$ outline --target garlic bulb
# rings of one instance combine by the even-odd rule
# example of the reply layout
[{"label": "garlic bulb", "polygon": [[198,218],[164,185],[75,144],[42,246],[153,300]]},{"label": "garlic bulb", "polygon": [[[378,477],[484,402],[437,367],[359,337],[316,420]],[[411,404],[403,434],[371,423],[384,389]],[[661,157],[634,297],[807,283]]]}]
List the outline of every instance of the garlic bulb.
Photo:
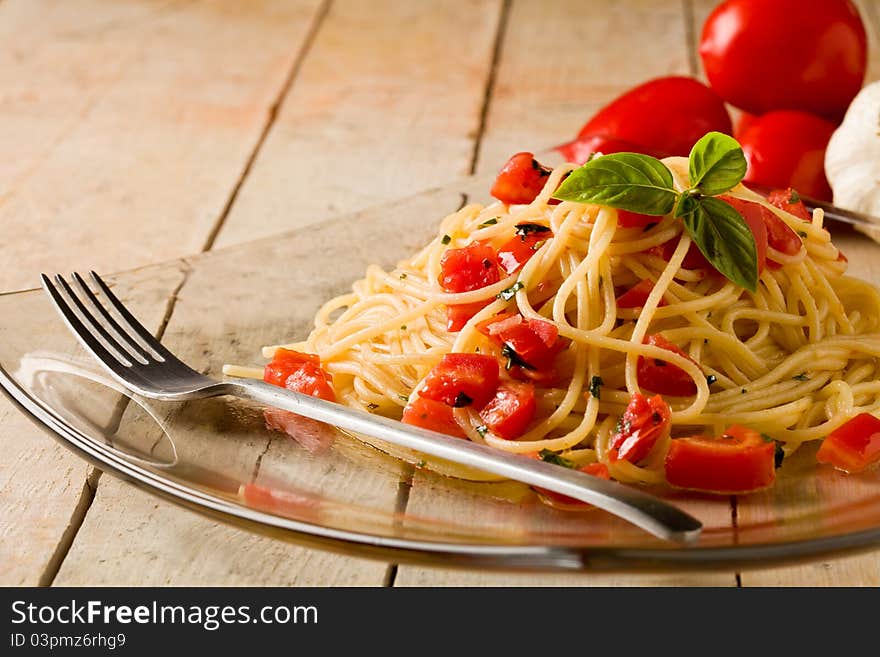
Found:
[{"label": "garlic bulb", "polygon": [[[827,147],[825,159],[825,172],[833,192],[834,204],[843,208],[880,217],[880,80],[863,88],[852,102],[841,125],[832,136]],[[880,231],[870,231],[873,238],[880,242]]]}]

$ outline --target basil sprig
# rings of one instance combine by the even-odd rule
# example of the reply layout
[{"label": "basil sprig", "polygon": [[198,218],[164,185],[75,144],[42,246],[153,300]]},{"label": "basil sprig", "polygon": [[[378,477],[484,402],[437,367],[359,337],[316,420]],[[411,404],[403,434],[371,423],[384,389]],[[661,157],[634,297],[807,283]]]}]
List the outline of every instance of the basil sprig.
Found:
[{"label": "basil sprig", "polygon": [[746,171],[746,162],[741,146],[732,138],[719,132],[710,132],[700,139],[690,152],[689,161],[690,188],[682,192],[675,190],[672,172],[656,158],[636,153],[615,153],[592,159],[567,177],[553,195],[555,199],[602,205],[646,215],[661,216],[672,213],[682,219],[686,230],[703,255],[717,270],[734,283],[752,292],[756,291],[758,275],[757,255],[754,237],[743,217],[729,205],[713,197],[726,192],[741,181]]}]

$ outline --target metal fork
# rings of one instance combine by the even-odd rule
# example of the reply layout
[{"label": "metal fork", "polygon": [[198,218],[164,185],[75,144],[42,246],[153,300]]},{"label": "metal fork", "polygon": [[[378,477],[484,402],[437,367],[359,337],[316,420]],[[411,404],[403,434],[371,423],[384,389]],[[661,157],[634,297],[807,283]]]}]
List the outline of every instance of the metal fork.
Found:
[{"label": "metal fork", "polygon": [[679,508],[639,490],[566,468],[412,426],[255,380],[215,380],[193,370],[162,345],[126,308],[97,274],[91,271],[91,279],[109,307],[105,306],[79,274],[73,273],[75,288],[59,275],[54,276],[54,283],[45,275],[41,275],[42,285],[64,321],[80,342],[123,386],[144,397],[167,401],[179,401],[226,395],[232,395],[322,421],[343,429],[376,437],[387,442],[555,492],[592,504],[626,520],[660,538],[686,544],[697,539],[702,528],[699,521]]}]

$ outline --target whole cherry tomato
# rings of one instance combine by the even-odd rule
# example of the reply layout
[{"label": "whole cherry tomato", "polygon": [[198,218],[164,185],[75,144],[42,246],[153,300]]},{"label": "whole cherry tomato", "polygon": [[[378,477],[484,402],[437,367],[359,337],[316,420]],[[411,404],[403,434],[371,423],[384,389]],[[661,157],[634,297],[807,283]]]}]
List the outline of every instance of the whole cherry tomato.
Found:
[{"label": "whole cherry tomato", "polygon": [[767,113],[753,120],[739,139],[749,167],[744,180],[775,188],[794,188],[806,196],[831,201],[832,193],[824,172],[825,149],[835,128],[835,124],[815,116],[801,111],[781,110]]},{"label": "whole cherry tomato", "polygon": [[673,76],[655,79],[640,85],[622,95],[600,110],[583,126],[578,135],[579,140],[598,135],[609,141],[628,142],[637,152],[687,156],[696,141],[712,130],[731,135],[732,129],[730,117],[722,101],[715,92],[693,78]]},{"label": "whole cherry tomato", "polygon": [[710,86],[727,102],[750,113],[759,114],[774,110],[795,109],[814,113],[833,120],[841,119],[847,107],[862,86],[866,70],[867,54],[866,32],[857,10],[850,0],[824,0],[806,3],[801,0],[725,0],[711,13],[703,27],[699,50]]}]

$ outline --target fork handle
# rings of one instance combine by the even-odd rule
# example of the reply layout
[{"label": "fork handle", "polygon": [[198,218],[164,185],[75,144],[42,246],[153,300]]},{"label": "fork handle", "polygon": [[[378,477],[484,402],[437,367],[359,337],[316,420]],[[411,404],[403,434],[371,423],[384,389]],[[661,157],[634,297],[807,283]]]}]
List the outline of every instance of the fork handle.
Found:
[{"label": "fork handle", "polygon": [[221,383],[218,394],[229,394],[288,411],[350,431],[375,437],[390,443],[507,478],[542,488],[586,502],[622,518],[662,539],[680,543],[690,543],[698,538],[703,525],[697,519],[675,506],[639,490],[577,471],[420,428],[254,380],[238,380]]}]

